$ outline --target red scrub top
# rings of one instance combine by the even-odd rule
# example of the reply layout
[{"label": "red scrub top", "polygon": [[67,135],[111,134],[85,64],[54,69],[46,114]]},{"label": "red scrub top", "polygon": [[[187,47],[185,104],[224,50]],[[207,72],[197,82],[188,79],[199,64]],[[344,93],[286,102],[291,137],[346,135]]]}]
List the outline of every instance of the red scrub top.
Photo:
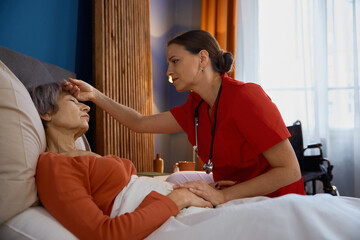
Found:
[{"label": "red scrub top", "polygon": [[[224,180],[231,180],[239,183],[246,181],[270,170],[270,165],[262,153],[266,150],[291,136],[290,135],[277,107],[259,85],[252,83],[246,83],[232,79],[225,74],[223,74],[222,89],[218,104],[215,136],[214,141],[212,163],[213,161],[213,176],[215,181]],[[194,115],[195,109],[201,101],[201,97],[197,93],[191,92],[187,101],[184,105],[174,108],[170,111],[182,128],[186,133],[191,144],[195,146],[195,136]],[[215,103],[213,105],[210,119],[208,113],[208,105],[204,100],[199,109],[198,144],[199,156],[207,163],[210,152],[212,123],[214,119]],[[275,197],[290,193],[305,194],[303,180],[301,179],[296,182],[281,188],[266,196]]]}]

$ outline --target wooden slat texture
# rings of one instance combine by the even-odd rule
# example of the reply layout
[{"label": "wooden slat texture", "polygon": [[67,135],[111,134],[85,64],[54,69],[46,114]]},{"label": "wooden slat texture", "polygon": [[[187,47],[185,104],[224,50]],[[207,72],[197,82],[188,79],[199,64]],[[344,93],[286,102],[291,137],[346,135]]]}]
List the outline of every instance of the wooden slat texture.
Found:
[{"label": "wooden slat texture", "polygon": [[[95,87],[111,98],[138,111],[142,114],[149,115],[153,112],[152,105],[153,101],[152,82],[150,38],[149,11],[149,0],[94,0],[94,39],[95,45],[94,50],[95,58]],[[154,158],[154,140],[152,134],[139,134],[132,131],[120,124],[109,115],[96,107],[96,152],[103,155],[112,154],[129,159],[133,161],[138,171],[153,171],[152,161]]]}]

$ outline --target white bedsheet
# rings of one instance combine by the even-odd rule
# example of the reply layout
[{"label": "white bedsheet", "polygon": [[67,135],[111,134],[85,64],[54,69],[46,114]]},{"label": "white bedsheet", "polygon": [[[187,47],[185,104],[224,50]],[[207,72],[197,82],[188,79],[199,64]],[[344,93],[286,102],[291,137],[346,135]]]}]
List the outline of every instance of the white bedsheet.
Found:
[{"label": "white bedsheet", "polygon": [[[312,196],[304,196],[291,194],[276,198],[258,197],[234,200],[221,205],[214,209],[191,207],[183,210],[175,217],[169,219],[146,239],[151,240],[166,240],[187,239],[201,240],[218,239],[222,240],[235,239],[293,239],[360,239],[360,198],[333,196],[326,194],[319,194]],[[150,178],[141,177],[135,179],[127,188],[120,203],[121,209],[118,214],[133,211],[147,194],[153,189],[165,195],[170,192],[172,185],[162,181]]]},{"label": "white bedsheet", "polygon": [[320,194],[313,196],[302,196],[294,194],[291,194],[276,198],[257,197],[231,201],[214,209],[207,209],[192,213],[192,211],[184,211],[176,217],[172,217],[146,239],[150,240],[169,239],[175,240],[178,239],[221,239],[225,240],[232,239],[290,239],[294,240],[299,239],[360,239],[360,199],[356,198],[340,197],[335,197],[328,194]]}]

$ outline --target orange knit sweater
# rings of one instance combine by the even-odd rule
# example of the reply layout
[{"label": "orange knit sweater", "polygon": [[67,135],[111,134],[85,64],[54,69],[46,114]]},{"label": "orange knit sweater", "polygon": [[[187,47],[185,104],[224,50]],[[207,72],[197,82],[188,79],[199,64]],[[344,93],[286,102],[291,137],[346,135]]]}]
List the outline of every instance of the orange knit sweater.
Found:
[{"label": "orange knit sweater", "polygon": [[46,152],[40,155],[37,167],[36,176],[36,182],[40,199],[45,208],[65,227],[80,239],[143,239],[156,229],[170,217],[178,214],[178,209],[175,203],[165,196],[153,191],[147,196],[134,212],[121,215],[114,218],[109,217],[115,197],[126,186],[130,179],[131,175],[136,174],[135,168],[131,161],[111,155],[99,158],[92,156],[86,156],[70,157],[59,154]]}]

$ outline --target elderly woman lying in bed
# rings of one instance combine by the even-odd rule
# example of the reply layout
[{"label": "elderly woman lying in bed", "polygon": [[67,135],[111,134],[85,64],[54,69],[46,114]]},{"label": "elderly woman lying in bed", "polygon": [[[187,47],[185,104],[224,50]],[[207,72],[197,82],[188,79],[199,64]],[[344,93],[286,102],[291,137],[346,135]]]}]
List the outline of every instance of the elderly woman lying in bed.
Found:
[{"label": "elderly woman lying in bed", "polygon": [[137,192],[137,200],[126,200],[126,192],[141,178],[137,178],[135,168],[131,161],[110,155],[106,156],[101,156],[95,153],[76,149],[74,141],[88,130],[89,114],[90,107],[77,101],[71,94],[62,89],[62,83],[52,83],[39,86],[29,91],[43,122],[46,134],[47,145],[46,152],[40,155],[37,167],[36,180],[40,200],[46,209],[63,225],[80,239],[143,239],[156,229],[170,217],[178,214],[179,210],[189,206],[206,207],[212,207],[210,203],[195,195],[186,189],[180,189],[172,190],[172,184],[163,182],[157,184],[155,179],[146,178],[137,183],[145,187],[146,191]]}]

